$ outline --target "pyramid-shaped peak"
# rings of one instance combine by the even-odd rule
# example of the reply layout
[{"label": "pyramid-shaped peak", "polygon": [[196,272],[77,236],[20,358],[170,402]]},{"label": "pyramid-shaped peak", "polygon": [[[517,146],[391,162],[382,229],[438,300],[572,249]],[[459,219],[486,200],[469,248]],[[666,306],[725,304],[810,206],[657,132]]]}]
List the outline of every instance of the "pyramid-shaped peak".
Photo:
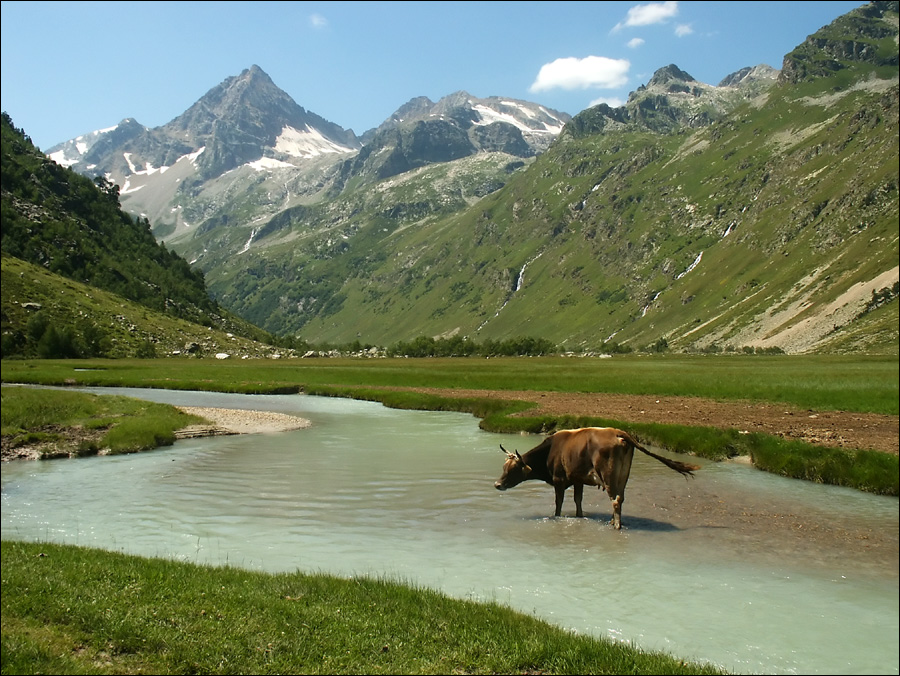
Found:
[{"label": "pyramid-shaped peak", "polygon": [[657,70],[649,82],[647,86],[660,85],[665,85],[673,81],[692,82],[697,81],[692,76],[673,64],[670,64]]},{"label": "pyramid-shaped peak", "polygon": [[232,79],[239,82],[246,82],[251,84],[270,85],[275,86],[273,81],[267,73],[257,65],[252,65],[251,67],[242,71],[240,75]]}]

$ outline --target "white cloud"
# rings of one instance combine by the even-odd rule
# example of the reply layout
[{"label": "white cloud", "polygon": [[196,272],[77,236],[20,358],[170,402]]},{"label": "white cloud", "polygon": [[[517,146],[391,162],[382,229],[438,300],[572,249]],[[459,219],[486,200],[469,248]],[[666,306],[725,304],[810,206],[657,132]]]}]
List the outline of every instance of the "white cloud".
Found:
[{"label": "white cloud", "polygon": [[645,43],[645,40],[641,38],[632,38],[627,44],[628,47],[633,49],[639,47]]},{"label": "white cloud", "polygon": [[619,98],[615,97],[601,97],[591,101],[588,106],[591,107],[602,104],[606,104],[612,108],[617,108],[625,105],[625,101]]},{"label": "white cloud", "polygon": [[625,27],[645,26],[659,23],[663,23],[673,17],[678,13],[678,3],[675,1],[667,1],[634,6],[628,11],[625,21],[616,25],[613,30],[615,31]]},{"label": "white cloud", "polygon": [[568,90],[594,88],[617,88],[627,83],[627,73],[630,67],[630,61],[596,56],[589,56],[582,59],[571,57],[558,59],[542,66],[536,79],[529,89],[532,93],[560,88]]},{"label": "white cloud", "polygon": [[689,24],[679,24],[675,30],[676,36],[683,37],[689,35],[693,33],[693,27]]},{"label": "white cloud", "polygon": [[325,29],[328,25],[328,20],[323,16],[319,14],[313,14],[309,17],[310,25],[315,29]]}]

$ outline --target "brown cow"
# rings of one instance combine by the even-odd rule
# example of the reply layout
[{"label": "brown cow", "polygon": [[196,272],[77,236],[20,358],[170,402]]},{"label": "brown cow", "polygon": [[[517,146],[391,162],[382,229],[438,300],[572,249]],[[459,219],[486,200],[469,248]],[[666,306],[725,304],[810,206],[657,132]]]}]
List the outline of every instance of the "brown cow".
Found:
[{"label": "brown cow", "polygon": [[626,432],[613,428],[588,427],[579,429],[561,430],[547,437],[537,446],[522,456],[517,451],[513,454],[500,447],[508,457],[501,476],[495,483],[495,489],[505,490],[527,480],[542,480],[554,486],[556,494],[555,516],[560,517],[565,490],[573,485],[577,517],[583,517],[582,498],[584,485],[595,485],[606,491],[612,501],[613,511],[612,523],[616,529],[621,529],[621,510],[635,447],[686,476],[701,467],[672,460],[653,453],[640,445]]}]

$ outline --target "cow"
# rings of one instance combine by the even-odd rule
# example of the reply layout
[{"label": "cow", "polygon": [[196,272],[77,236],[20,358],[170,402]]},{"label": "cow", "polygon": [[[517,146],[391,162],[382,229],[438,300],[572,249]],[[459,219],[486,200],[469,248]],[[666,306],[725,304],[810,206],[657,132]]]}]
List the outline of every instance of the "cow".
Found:
[{"label": "cow", "polygon": [[597,486],[608,493],[613,509],[612,523],[615,529],[621,529],[621,512],[626,485],[630,472],[635,448],[656,459],[687,477],[700,467],[662,457],[644,448],[627,432],[614,428],[587,427],[578,429],[560,430],[547,437],[538,445],[523,455],[508,452],[501,444],[500,449],[508,456],[500,477],[493,486],[502,491],[529,480],[541,480],[554,486],[556,495],[555,516],[560,517],[565,491],[570,486],[574,486],[574,498],[576,506],[576,517],[583,517],[582,505],[583,489],[585,485]]}]

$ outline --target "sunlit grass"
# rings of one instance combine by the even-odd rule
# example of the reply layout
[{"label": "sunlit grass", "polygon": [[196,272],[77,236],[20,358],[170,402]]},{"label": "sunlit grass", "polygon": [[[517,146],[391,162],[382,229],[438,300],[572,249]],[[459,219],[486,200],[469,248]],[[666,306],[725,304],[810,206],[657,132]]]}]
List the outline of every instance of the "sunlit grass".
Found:
[{"label": "sunlit grass", "polygon": [[2,360],[2,381],[55,385],[114,386],[207,390],[249,393],[287,393],[318,386],[424,387],[640,394],[778,403],[818,410],[842,410],[898,415],[900,411],[900,360],[895,356],[880,357],[808,355],[756,356],[689,356],[672,355],[651,357],[619,356],[609,359],[549,357],[394,359],[330,359],[221,361],[210,359],[91,360]]},{"label": "sunlit grass", "polygon": [[[39,445],[46,456],[94,454],[102,450],[113,454],[141,451],[172,444],[175,439],[175,431],[202,420],[196,416],[186,414],[171,406],[126,397],[23,387],[4,387],[0,392],[2,400],[2,434],[14,448],[26,445]],[[86,437],[78,430],[97,433]]]}]

